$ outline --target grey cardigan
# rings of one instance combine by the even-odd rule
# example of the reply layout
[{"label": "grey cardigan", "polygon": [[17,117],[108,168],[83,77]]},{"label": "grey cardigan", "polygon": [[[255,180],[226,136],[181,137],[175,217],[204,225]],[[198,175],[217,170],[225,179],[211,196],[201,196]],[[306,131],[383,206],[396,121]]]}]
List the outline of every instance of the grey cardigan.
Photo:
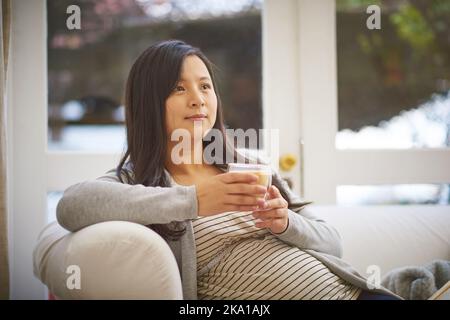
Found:
[{"label": "grey cardigan", "polygon": [[[104,175],[96,179],[75,184],[66,189],[57,206],[57,219],[60,225],[70,231],[74,232],[90,225],[106,221],[116,220],[133,222],[145,225],[152,224],[165,224],[174,221],[184,221],[187,229],[184,235],[177,241],[167,241],[176,259],[181,274],[184,299],[192,300],[197,299],[197,269],[195,239],[191,221],[197,217],[198,207],[195,185],[189,186],[176,185],[167,170],[165,173],[172,182],[172,187],[148,187],[128,184],[124,174],[122,179],[127,183],[121,183],[115,173],[115,169],[111,169]],[[325,264],[330,270],[343,279],[354,285],[368,291],[366,279],[341,259],[342,255],[341,238],[335,228],[313,215],[302,200],[291,191],[287,184],[276,172],[272,178],[279,181],[288,194],[294,209],[289,209],[289,221],[288,228],[281,234],[275,234],[280,240],[304,250]],[[376,293],[398,296],[384,288],[371,290]]]}]

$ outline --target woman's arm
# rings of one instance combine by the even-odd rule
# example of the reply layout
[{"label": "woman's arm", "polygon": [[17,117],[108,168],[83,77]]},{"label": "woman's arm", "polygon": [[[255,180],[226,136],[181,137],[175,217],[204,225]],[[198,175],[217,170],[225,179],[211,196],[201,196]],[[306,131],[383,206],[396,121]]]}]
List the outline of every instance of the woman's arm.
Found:
[{"label": "woman's arm", "polygon": [[96,179],[75,184],[66,189],[57,206],[57,219],[60,225],[72,232],[93,224],[106,221],[117,220],[134,222],[145,225],[152,224],[160,224],[197,218],[198,206],[195,186],[179,186],[166,188],[160,187],[146,187],[142,185],[133,185],[121,183],[115,174],[115,169],[109,171],[103,176]]},{"label": "woman's arm", "polygon": [[273,178],[276,179],[289,196],[290,204],[288,211],[289,220],[287,229],[280,234],[276,234],[279,238],[285,242],[303,249],[309,249],[333,255],[337,257],[342,257],[342,241],[340,236],[336,229],[322,220],[316,217],[305,205],[309,203],[304,201],[298,196],[292,192],[287,183],[281,177],[278,173],[275,173]]}]

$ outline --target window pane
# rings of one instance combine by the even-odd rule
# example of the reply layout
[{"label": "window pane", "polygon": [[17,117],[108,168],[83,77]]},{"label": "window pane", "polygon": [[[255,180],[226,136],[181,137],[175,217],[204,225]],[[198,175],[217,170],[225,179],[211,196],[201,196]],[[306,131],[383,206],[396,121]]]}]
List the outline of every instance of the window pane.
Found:
[{"label": "window pane", "polygon": [[403,184],[401,185],[373,185],[375,186],[348,185],[338,186],[336,190],[337,194],[337,205],[414,205],[421,204],[450,205],[450,185],[446,184]]},{"label": "window pane", "polygon": [[[130,67],[139,54],[152,43],[166,39],[179,39],[200,48],[217,67],[218,85],[224,108],[225,121],[228,128],[262,129],[261,74],[261,16],[262,0],[204,1],[162,0],[47,0],[48,20],[49,141],[48,150],[103,150],[122,151],[125,145],[123,98],[125,81]],[[66,12],[68,5],[78,5],[81,10],[81,30],[67,30],[66,19],[70,16]]]},{"label": "window pane", "polygon": [[[450,2],[445,0],[409,0],[397,1],[337,0],[338,103],[339,107],[338,116],[339,120],[336,147],[340,149],[360,149],[389,148],[393,149],[450,147]],[[381,30],[369,30],[366,25],[366,21],[371,14],[365,13],[369,4],[378,4],[381,10]]]}]

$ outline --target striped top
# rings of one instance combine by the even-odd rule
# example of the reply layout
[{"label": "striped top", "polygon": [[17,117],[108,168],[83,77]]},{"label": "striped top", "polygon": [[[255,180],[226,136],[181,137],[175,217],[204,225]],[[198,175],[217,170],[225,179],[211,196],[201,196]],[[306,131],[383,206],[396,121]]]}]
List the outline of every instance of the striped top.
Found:
[{"label": "striped top", "polygon": [[282,241],[266,229],[255,228],[255,219],[250,211],[241,212],[235,211],[212,216],[199,217],[193,221],[197,255],[197,271],[198,295],[199,299],[287,299],[304,300],[339,299],[345,300],[356,299],[362,290],[346,282],[333,273],[321,262],[300,248],[294,247]]}]

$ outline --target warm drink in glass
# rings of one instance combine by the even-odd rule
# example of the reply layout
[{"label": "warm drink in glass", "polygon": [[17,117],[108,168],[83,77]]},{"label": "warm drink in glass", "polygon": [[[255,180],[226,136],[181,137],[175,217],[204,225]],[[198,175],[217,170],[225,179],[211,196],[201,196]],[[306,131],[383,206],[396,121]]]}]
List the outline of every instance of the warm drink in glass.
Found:
[{"label": "warm drink in glass", "polygon": [[[257,175],[258,179],[257,184],[264,186],[267,190],[271,186],[272,182],[272,170],[269,165],[259,164],[255,164],[233,163],[229,163],[228,166],[228,172],[236,172],[249,173]],[[266,192],[265,199],[267,195]]]}]

